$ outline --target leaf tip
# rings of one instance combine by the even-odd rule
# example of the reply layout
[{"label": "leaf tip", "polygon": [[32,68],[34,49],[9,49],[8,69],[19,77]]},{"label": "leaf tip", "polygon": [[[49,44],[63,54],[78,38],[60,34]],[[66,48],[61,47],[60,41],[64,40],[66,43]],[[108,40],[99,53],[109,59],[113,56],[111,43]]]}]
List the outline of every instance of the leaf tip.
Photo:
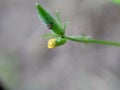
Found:
[{"label": "leaf tip", "polygon": [[35,5],[37,9],[41,8],[41,5],[38,3],[35,4]]},{"label": "leaf tip", "polygon": [[36,8],[39,4],[40,3],[35,3]]}]

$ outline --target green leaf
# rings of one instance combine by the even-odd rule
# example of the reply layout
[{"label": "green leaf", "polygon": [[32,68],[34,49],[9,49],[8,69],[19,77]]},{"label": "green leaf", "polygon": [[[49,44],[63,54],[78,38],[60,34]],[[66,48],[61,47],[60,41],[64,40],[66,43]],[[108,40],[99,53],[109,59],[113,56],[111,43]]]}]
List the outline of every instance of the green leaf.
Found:
[{"label": "green leaf", "polygon": [[47,25],[48,29],[50,29],[55,33],[58,35],[64,35],[64,28],[59,21],[60,20],[58,20],[52,15],[51,14],[50,12],[49,12],[40,5],[41,4],[36,3],[36,6],[38,13],[39,18]]}]

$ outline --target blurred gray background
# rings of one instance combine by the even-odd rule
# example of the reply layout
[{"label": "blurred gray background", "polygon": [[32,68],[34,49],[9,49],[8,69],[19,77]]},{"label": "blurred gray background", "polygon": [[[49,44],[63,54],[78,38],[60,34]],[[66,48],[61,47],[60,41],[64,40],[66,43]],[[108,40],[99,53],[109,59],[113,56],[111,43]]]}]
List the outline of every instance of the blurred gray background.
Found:
[{"label": "blurred gray background", "polygon": [[44,7],[48,9],[51,13],[55,14],[55,11],[58,10],[60,11],[63,22],[70,21],[70,23],[67,28],[66,33],[68,35],[76,35],[81,33],[85,33],[85,34],[97,39],[111,40],[120,42],[120,5],[116,5],[111,2],[111,0],[0,0],[0,80],[4,86],[10,90],[120,90],[120,48],[116,47],[100,45],[93,45],[91,44],[83,46],[79,43],[68,41],[65,45],[58,47],[54,49],[47,49],[47,41],[49,40],[39,38],[44,34],[48,33],[49,31],[41,21],[39,21],[35,7],[35,3],[40,3]]}]

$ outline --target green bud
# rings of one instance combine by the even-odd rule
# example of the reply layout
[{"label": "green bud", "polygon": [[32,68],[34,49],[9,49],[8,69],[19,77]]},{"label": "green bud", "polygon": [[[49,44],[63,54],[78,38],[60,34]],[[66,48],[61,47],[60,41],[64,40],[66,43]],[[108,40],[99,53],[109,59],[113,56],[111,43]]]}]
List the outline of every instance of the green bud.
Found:
[{"label": "green bud", "polygon": [[36,6],[38,13],[39,18],[46,24],[48,28],[52,30],[55,34],[60,35],[64,35],[64,28],[57,18],[56,18],[52,15],[45,9],[40,5],[41,4],[36,3]]},{"label": "green bud", "polygon": [[58,37],[56,40],[56,46],[59,46],[65,44],[67,40],[64,38]]}]

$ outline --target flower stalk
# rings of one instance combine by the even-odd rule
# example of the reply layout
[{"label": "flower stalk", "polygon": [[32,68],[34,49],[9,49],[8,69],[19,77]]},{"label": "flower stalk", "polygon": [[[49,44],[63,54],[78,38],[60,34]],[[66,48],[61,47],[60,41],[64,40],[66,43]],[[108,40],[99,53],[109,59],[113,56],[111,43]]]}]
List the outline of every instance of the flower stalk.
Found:
[{"label": "flower stalk", "polygon": [[67,39],[67,40],[71,40],[72,41],[84,43],[93,44],[100,44],[105,45],[116,46],[120,47],[120,42],[116,42],[104,40],[94,39],[90,39],[92,38],[85,39],[84,35],[82,38],[82,36],[78,38],[65,36],[63,37]]}]

